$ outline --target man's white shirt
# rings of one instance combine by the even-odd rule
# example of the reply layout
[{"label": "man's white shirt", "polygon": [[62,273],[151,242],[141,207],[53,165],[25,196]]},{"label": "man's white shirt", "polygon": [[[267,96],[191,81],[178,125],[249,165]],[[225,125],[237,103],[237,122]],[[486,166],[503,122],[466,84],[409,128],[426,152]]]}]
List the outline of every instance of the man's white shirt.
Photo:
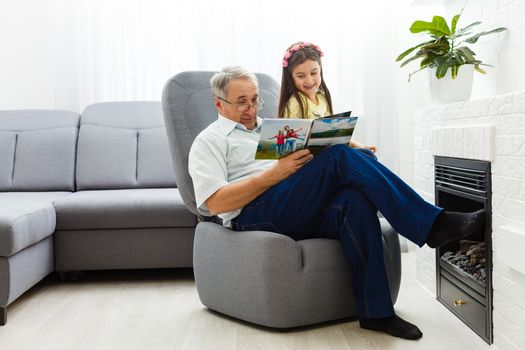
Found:
[{"label": "man's white shirt", "polygon": [[[219,114],[218,119],[201,132],[194,141],[190,150],[189,157],[188,169],[193,181],[197,207],[201,209],[208,210],[205,204],[206,200],[219,189],[228,184],[239,182],[265,171],[274,164],[276,160],[255,160],[255,155],[260,136],[260,130],[263,120],[257,116],[257,127],[250,131],[243,125],[227,118]],[[242,208],[217,215],[223,220],[223,226],[231,227],[231,220],[238,216]]]}]

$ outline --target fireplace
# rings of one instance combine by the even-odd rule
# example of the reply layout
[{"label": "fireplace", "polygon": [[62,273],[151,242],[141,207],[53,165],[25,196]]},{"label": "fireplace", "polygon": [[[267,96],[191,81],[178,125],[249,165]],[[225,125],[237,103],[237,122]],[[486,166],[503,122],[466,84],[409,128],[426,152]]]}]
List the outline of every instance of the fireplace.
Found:
[{"label": "fireplace", "polygon": [[493,303],[492,270],[491,179],[491,171],[490,162],[457,158],[435,156],[435,204],[449,211],[469,212],[481,209],[486,209],[486,219],[484,231],[475,234],[464,239],[452,242],[436,250],[436,294],[439,301],[487,342],[491,344],[493,340],[493,328],[492,315]]}]

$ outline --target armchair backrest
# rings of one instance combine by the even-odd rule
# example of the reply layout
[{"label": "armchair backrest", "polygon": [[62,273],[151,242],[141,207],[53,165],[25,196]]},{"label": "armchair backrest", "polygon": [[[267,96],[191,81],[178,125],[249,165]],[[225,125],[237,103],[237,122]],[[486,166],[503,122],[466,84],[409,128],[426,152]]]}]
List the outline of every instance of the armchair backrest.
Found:
[{"label": "armchair backrest", "polygon": [[[166,129],[177,183],[182,198],[188,209],[200,217],[210,217],[211,213],[197,209],[192,181],[188,171],[188,157],[190,148],[195,137],[210,124],[217,119],[217,111],[214,105],[210,84],[210,78],[217,72],[205,71],[189,71],[180,73],[169,79],[165,85],[162,96],[162,104]],[[260,95],[265,102],[263,109],[258,115],[263,118],[275,118],[277,113],[279,86],[275,80],[266,74],[256,74],[258,81]]]}]

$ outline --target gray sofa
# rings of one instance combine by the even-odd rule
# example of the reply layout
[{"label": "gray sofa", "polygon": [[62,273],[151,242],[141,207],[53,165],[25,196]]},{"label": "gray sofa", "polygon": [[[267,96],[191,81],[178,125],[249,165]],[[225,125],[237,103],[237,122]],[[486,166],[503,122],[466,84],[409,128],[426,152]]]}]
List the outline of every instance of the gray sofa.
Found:
[{"label": "gray sofa", "polygon": [[89,105],[80,117],[77,113],[54,110],[34,110],[0,111],[0,324],[6,324],[7,306],[52,271],[66,272],[83,270],[182,267],[192,267],[192,253],[196,216],[186,209],[177,188],[166,137],[160,102],[113,102]]},{"label": "gray sofa", "polygon": [[[286,236],[271,232],[259,231],[236,232],[215,223],[209,213],[196,208],[192,182],[187,169],[189,149],[196,135],[218,117],[214,106],[209,81],[214,72],[198,71],[181,72],[167,81],[164,88],[162,99],[165,122],[179,188],[182,197],[189,209],[202,219],[196,228],[194,250],[194,272],[197,289],[201,302],[211,309],[242,320],[273,328],[289,328],[356,316],[357,310],[351,286],[352,274],[345,258],[339,241],[328,239],[311,239],[295,241]],[[381,219],[384,253],[392,299],[396,301],[399,290],[401,274],[400,248],[398,235],[385,220]],[[265,104],[260,116],[266,118],[276,116],[279,86],[269,75],[257,74],[260,94]]]}]

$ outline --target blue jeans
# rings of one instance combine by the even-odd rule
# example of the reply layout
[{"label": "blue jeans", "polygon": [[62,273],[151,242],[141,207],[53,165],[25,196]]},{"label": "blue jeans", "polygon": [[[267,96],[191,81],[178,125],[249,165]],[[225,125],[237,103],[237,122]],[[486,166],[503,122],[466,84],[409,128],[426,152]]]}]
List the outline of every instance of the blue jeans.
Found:
[{"label": "blue jeans", "polygon": [[357,151],[359,151],[364,154],[376,160],[377,160],[377,158],[374,152],[367,148],[356,148]]},{"label": "blue jeans", "polygon": [[284,144],[276,144],[276,156],[280,157],[281,155],[282,157],[284,146]]},{"label": "blue jeans", "polygon": [[284,152],[286,153],[290,153],[294,151],[295,151],[295,147],[296,139],[286,139],[285,144]]},{"label": "blue jeans", "polygon": [[420,246],[425,244],[431,226],[442,209],[427,202],[397,176],[375,159],[358,150],[342,145],[335,145],[324,151],[290,177],[269,189],[247,205],[233,223],[234,230],[265,230],[287,235],[296,240],[321,237],[337,239],[341,241],[347,259],[353,272],[353,289],[361,318],[373,318],[388,317],[394,314],[383,256],[382,236],[377,211],[379,210],[396,231]]}]

